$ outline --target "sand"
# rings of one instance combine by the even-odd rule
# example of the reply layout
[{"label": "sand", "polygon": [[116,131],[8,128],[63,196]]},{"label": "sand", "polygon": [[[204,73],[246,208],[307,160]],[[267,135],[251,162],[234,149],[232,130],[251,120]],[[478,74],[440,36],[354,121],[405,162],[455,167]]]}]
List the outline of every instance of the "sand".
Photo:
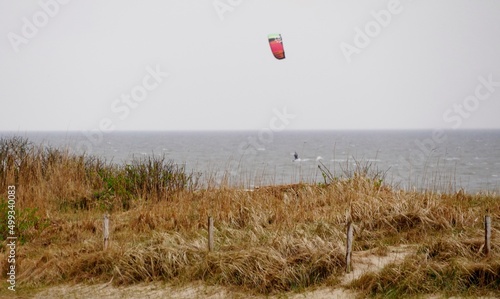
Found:
[{"label": "sand", "polygon": [[313,289],[309,289],[299,293],[292,292],[270,296],[250,295],[229,287],[205,285],[201,282],[194,283],[184,286],[173,286],[162,282],[146,283],[121,287],[113,286],[111,282],[103,284],[87,285],[83,284],[54,286],[43,290],[36,294],[34,298],[40,299],[65,298],[84,299],[82,298],[98,298],[102,299],[107,298],[111,299],[120,298],[169,298],[173,299],[194,298],[220,299],[225,298],[289,298],[293,299],[306,298],[322,299],[343,298],[355,298],[356,293],[345,288],[349,283],[366,273],[379,271],[389,264],[403,261],[406,256],[414,252],[414,247],[410,246],[400,246],[398,247],[390,247],[387,256],[382,256],[376,255],[373,250],[357,252],[353,252],[353,271],[343,276],[340,284],[334,288],[328,287],[318,287]]}]

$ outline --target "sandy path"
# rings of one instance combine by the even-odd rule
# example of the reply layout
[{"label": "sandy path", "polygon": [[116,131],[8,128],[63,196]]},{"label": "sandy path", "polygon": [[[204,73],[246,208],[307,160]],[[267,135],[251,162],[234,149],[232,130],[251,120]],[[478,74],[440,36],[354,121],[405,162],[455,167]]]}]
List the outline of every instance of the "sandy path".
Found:
[{"label": "sandy path", "polygon": [[293,299],[306,298],[325,299],[329,298],[333,299],[350,298],[355,298],[356,293],[344,287],[364,274],[370,272],[377,272],[384,268],[386,265],[403,261],[406,256],[413,252],[412,246],[401,246],[399,247],[389,247],[389,253],[385,256],[378,256],[373,254],[373,250],[358,252],[353,252],[352,258],[353,260],[353,271],[347,274],[345,274],[341,281],[341,284],[335,288],[323,288],[312,291],[305,292],[304,294],[298,294],[288,297]]},{"label": "sandy path", "polygon": [[355,298],[355,293],[343,287],[368,272],[376,272],[380,270],[389,263],[402,261],[406,256],[413,252],[413,248],[409,246],[401,246],[399,247],[390,247],[387,256],[377,256],[371,251],[353,252],[353,270],[350,274],[345,274],[340,285],[335,288],[322,287],[317,289],[308,290],[300,294],[294,293],[288,293],[270,297],[260,296],[253,296],[235,291],[230,288],[218,286],[207,286],[200,283],[194,283],[188,286],[177,287],[162,283],[152,283],[123,287],[116,287],[109,284],[87,285],[64,285],[48,288],[33,297],[38,299],[67,298],[81,299],[88,298],[112,299],[119,298],[167,298],[176,299],[207,298],[212,299],[235,298],[291,298],[295,299],[304,298],[326,299],[337,298]]}]

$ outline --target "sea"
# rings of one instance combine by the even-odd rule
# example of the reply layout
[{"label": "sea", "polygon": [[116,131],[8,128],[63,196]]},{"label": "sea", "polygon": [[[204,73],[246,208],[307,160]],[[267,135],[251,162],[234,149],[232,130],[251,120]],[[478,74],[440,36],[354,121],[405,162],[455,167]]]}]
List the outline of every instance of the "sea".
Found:
[{"label": "sea", "polygon": [[355,170],[366,169],[375,178],[403,189],[422,189],[443,192],[455,192],[461,190],[471,193],[500,193],[500,130],[449,130],[327,131],[290,131],[274,132],[270,130],[254,131],[214,131],[118,132],[104,133],[99,131],[85,132],[0,132],[0,137],[21,136],[36,144],[58,148],[65,148],[75,153],[98,156],[111,163],[126,164],[152,156],[162,157],[197,175],[204,185],[228,184],[248,188],[267,185],[292,184],[301,182],[318,184],[330,181],[328,177],[349,178]]}]

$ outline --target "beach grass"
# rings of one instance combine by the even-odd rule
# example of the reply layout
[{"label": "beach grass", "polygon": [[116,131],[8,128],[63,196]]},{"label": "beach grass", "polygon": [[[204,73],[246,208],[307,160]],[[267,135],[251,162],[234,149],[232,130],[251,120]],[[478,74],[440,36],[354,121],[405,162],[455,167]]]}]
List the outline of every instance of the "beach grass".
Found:
[{"label": "beach grass", "polygon": [[[380,255],[386,254],[389,246],[412,245],[416,250],[399,263],[391,263],[378,272],[366,273],[345,286],[363,297],[402,297],[436,293],[473,296],[493,293],[500,297],[500,196],[489,192],[470,194],[462,190],[445,193],[430,191],[402,190],[386,182],[383,174],[368,163],[356,163],[356,169],[343,169],[342,176],[336,177],[322,165],[323,180],[319,182],[260,187],[250,190],[222,184],[205,186],[199,182],[199,176],[162,157],[148,157],[136,160],[127,165],[117,165],[93,156],[71,154],[66,150],[37,146],[22,138],[0,139],[0,238],[4,241],[0,253],[2,277],[7,273],[7,189],[12,185],[16,187],[17,234],[20,242],[16,252],[16,277],[18,290],[33,290],[68,283],[108,283],[122,285],[162,281],[180,285],[201,281],[206,284],[228,286],[250,294],[270,295],[293,291],[299,293],[308,288],[320,286],[339,287],[345,268],[345,231],[347,214],[355,226],[354,252],[372,250]],[[484,214],[490,214],[492,221],[492,248],[488,256],[484,254]],[[103,249],[103,214],[110,214],[110,247]],[[207,219],[210,215],[214,220],[214,250],[208,251]],[[5,280],[0,293],[8,292]]]}]

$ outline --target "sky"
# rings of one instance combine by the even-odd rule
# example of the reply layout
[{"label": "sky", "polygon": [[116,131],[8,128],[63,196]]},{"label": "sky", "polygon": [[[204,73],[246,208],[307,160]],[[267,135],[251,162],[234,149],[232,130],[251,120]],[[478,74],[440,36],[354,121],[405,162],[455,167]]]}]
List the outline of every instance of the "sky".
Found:
[{"label": "sky", "polygon": [[[500,128],[500,0],[421,0],[364,0],[360,1],[304,0],[60,0],[23,1],[0,0],[0,131],[99,131],[106,132],[132,130],[256,130],[267,128],[272,130],[419,129],[465,129]],[[266,37],[272,33],[282,34],[286,58],[279,61],[273,57]]]}]

